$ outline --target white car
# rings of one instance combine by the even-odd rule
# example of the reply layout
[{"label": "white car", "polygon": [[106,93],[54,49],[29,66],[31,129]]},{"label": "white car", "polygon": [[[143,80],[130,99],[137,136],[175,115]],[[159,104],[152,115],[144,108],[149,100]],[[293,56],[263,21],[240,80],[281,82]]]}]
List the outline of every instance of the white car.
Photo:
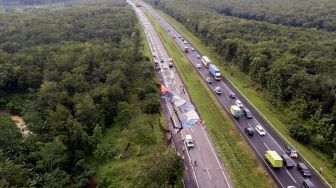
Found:
[{"label": "white car", "polygon": [[257,131],[260,136],[265,136],[266,134],[266,133],[263,127],[259,125],[258,125],[255,127],[256,133]]},{"label": "white car", "polygon": [[198,53],[197,55],[197,59],[201,59],[201,57]]},{"label": "white car", "polygon": [[184,44],[187,44],[186,40],[185,42],[184,40]]},{"label": "white car", "polygon": [[190,49],[193,51],[195,51],[195,49],[193,48]]},{"label": "white car", "polygon": [[241,101],[240,100],[236,100],[235,103],[238,107],[243,108],[243,105]]},{"label": "white car", "polygon": [[194,147],[193,139],[191,135],[186,135],[185,139],[186,145],[189,149],[190,148]]},{"label": "white car", "polygon": [[199,62],[196,66],[197,68],[201,68],[202,66]]},{"label": "white car", "polygon": [[222,91],[220,87],[218,86],[216,88],[215,86],[215,91],[219,96],[222,92]]}]

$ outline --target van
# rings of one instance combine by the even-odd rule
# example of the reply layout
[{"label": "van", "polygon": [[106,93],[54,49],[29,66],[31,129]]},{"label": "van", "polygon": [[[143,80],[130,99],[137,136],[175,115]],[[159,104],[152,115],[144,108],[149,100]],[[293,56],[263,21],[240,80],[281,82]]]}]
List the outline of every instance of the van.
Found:
[{"label": "van", "polygon": [[284,164],[284,166],[288,167],[286,168],[291,168],[295,166],[295,164],[293,163],[288,155],[285,154],[281,156],[283,160]]},{"label": "van", "polygon": [[304,177],[311,177],[311,175],[310,171],[307,166],[303,163],[298,163],[297,168],[301,173]]},{"label": "van", "polygon": [[308,180],[304,180],[302,184],[304,185],[301,187],[306,188],[315,188],[315,185],[311,182]]},{"label": "van", "polygon": [[187,148],[191,148],[194,147],[193,140],[193,139],[191,135],[186,135],[185,140]]},{"label": "van", "polygon": [[243,112],[244,116],[248,119],[251,119],[252,117],[252,113],[248,110],[250,109],[244,108]]}]

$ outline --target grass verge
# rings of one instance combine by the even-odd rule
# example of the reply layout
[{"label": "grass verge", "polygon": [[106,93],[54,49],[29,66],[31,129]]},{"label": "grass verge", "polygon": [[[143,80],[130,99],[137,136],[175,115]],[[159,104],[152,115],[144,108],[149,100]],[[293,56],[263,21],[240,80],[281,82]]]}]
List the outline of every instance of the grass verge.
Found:
[{"label": "grass verge", "polygon": [[171,38],[157,22],[146,12],[145,13],[155,28],[159,35],[172,59],[174,60],[176,67],[196,106],[202,117],[206,122],[208,131],[210,134],[219,153],[222,160],[225,164],[236,187],[274,187],[274,183],[272,179],[268,174],[245,141],[235,128],[233,123],[217,100],[213,95],[209,88],[205,84],[203,80],[199,77],[196,71],[188,61],[184,55]]},{"label": "grass verge", "polygon": [[253,101],[253,105],[269,120],[272,124],[290,143],[294,145],[303,156],[312,164],[315,169],[323,168],[323,177],[334,187],[336,187],[336,169],[331,162],[330,157],[324,154],[314,151],[314,149],[308,147],[298,142],[289,135],[289,132],[284,122],[284,117],[287,117],[286,112],[280,109],[275,108],[269,101],[265,100],[264,96],[264,92],[256,91],[256,84],[246,75],[233,66],[225,67],[221,62],[225,61],[222,56],[221,58],[218,54],[214,53],[212,48],[204,44],[199,38],[194,35],[189,31],[180,23],[170,16],[163,12],[159,10],[156,11],[162,16],[178,31],[197,49],[203,54],[205,54],[211,59],[214,64],[219,67],[225,77],[233,83],[239,91],[251,101]]}]

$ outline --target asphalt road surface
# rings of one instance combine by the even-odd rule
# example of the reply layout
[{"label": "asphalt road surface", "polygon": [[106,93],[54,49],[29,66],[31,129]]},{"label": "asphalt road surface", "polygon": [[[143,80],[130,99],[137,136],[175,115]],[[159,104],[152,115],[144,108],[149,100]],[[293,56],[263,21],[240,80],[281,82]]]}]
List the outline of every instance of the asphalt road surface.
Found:
[{"label": "asphalt road surface", "polygon": [[[183,118],[181,111],[163,98],[161,98],[161,102],[163,102],[163,111],[171,133],[171,137],[175,148],[178,154],[184,158],[185,165],[187,170],[184,175],[184,186],[187,187],[232,188],[234,187],[232,181],[221,160],[201,121],[200,121],[193,127],[180,130],[181,124],[179,120]],[[157,75],[161,83],[168,87],[173,92],[187,101],[192,101],[189,97],[188,92],[184,86],[175,69],[168,66],[169,56],[157,33],[149,21],[140,8],[136,7],[135,4],[130,1],[128,3],[132,5],[141,23],[144,27],[145,32],[152,54],[159,60],[164,59],[163,63],[160,62],[154,66]],[[194,142],[194,148],[188,149],[186,147],[184,139],[187,134],[192,135]]]},{"label": "asphalt road surface", "polygon": [[[303,157],[299,155],[298,159],[290,158],[295,165],[295,168],[289,168],[283,167],[279,169],[274,169],[265,158],[265,152],[268,150],[276,151],[280,155],[286,155],[284,148],[287,144],[282,139],[256,111],[248,101],[248,99],[241,95],[229,81],[224,78],[220,81],[213,81],[212,84],[207,84],[211,89],[218,100],[230,115],[229,109],[231,105],[233,105],[237,99],[243,103],[244,107],[249,109],[251,111],[253,118],[251,119],[246,119],[243,115],[238,119],[236,119],[231,116],[237,128],[245,138],[259,159],[278,185],[280,187],[294,186],[298,187],[302,187],[302,182],[305,180],[312,182],[315,186],[319,188],[331,186],[326,183],[318,173]],[[208,69],[202,63],[198,56],[203,56],[187,41],[182,41],[183,36],[176,30],[148,4],[141,2],[142,6],[147,9],[150,14],[160,23],[171,36],[176,43],[182,50],[186,47],[189,47],[189,52],[185,54],[206,83],[206,77],[210,77]],[[256,131],[253,136],[249,136],[244,133],[244,129],[248,127],[255,129],[256,125],[261,125],[266,131],[266,136],[260,136]],[[300,172],[298,171],[296,166],[299,162],[307,165],[312,174],[311,178],[304,178]],[[221,95],[217,95],[214,91],[214,89],[217,85],[221,88],[223,93]],[[236,94],[236,98],[234,99],[229,96],[230,91]],[[200,64],[203,66],[197,69],[196,65]],[[190,50],[194,48],[195,51]]]}]

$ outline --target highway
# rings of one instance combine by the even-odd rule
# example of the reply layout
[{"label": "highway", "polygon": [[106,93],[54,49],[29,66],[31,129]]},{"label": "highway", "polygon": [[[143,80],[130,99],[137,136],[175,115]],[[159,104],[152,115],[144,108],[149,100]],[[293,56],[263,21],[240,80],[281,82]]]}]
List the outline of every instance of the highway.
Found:
[{"label": "highway", "polygon": [[[164,102],[163,111],[166,120],[168,124],[168,128],[172,134],[173,145],[178,155],[183,156],[184,161],[186,168],[184,175],[184,187],[188,187],[192,188],[197,187],[214,187],[233,188],[234,186],[231,179],[222,162],[208,134],[201,121],[191,128],[186,128],[179,131],[181,126],[180,119],[182,119],[182,112],[176,107],[162,97],[160,102]],[[184,100],[192,102],[185,87],[179,76],[174,68],[169,68],[167,60],[170,58],[164,46],[154,28],[142,11],[141,8],[136,7],[134,3],[130,1],[128,1],[135,11],[144,29],[152,54],[156,56],[159,60],[164,59],[165,61],[154,66],[160,82],[167,87],[173,92],[183,98]],[[195,147],[187,150],[184,139],[187,134],[192,135]]]},{"label": "highway", "polygon": [[[253,119],[246,119],[243,115],[238,119],[236,119],[231,116],[237,129],[244,137],[258,158],[263,164],[271,176],[272,176],[279,187],[286,187],[291,186],[302,187],[302,183],[305,179],[311,182],[318,188],[326,187],[323,180],[317,173],[300,155],[297,159],[291,158],[292,161],[295,165],[301,162],[307,165],[312,174],[311,178],[304,178],[301,173],[297,170],[296,166],[293,168],[288,168],[284,167],[277,169],[272,168],[265,158],[265,152],[268,150],[274,150],[280,155],[286,155],[284,148],[287,144],[282,139],[256,111],[247,100],[244,96],[241,95],[229,81],[224,78],[220,81],[213,81],[213,83],[208,85],[211,89],[218,100],[230,115],[229,109],[231,105],[235,104],[235,100],[239,99],[243,103],[244,107],[249,109],[253,115]],[[189,60],[193,65],[205,82],[207,77],[210,77],[208,69],[204,66],[197,68],[196,65],[199,64],[203,65],[198,56],[206,55],[208,54],[200,54],[197,49],[192,46],[188,41],[186,45],[179,37],[181,34],[177,31],[162,17],[156,12],[156,10],[149,5],[141,1],[141,4],[163,27],[181,49],[182,51],[186,46],[190,49],[194,48],[196,50],[194,51],[189,50],[189,52],[185,54]],[[248,127],[255,129],[256,125],[260,125],[266,130],[266,136],[260,136],[256,131],[253,136],[249,136],[244,133],[244,129]],[[221,95],[217,95],[213,89],[217,86],[221,87],[223,93]],[[231,99],[228,94],[233,91],[236,95],[236,99]],[[197,153],[200,154],[208,151],[201,150]],[[197,154],[191,153],[194,157]]]}]

